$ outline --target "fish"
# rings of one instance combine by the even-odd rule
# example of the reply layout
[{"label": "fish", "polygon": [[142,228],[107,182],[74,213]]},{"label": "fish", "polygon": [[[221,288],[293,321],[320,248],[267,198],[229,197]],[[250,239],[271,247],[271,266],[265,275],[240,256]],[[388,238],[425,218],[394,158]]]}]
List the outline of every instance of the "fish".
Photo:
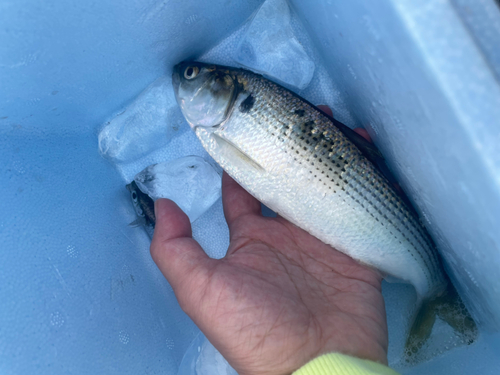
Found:
[{"label": "fish", "polygon": [[[384,175],[378,165],[383,164],[383,157],[377,148],[351,129],[284,87],[248,70],[193,61],[188,61],[175,65],[172,77],[175,96],[185,118],[207,152],[226,172],[259,201],[286,219],[332,247],[348,255],[361,263],[377,269],[385,275],[413,285],[417,293],[420,311],[416,316],[406,344],[409,355],[420,349],[429,336],[436,315],[447,317],[439,301],[458,298],[445,272],[434,242],[411,205]],[[470,315],[466,314],[467,327],[461,326],[456,320],[450,323],[457,330],[472,337],[475,325]],[[458,305],[446,302],[452,311],[457,311]]]},{"label": "fish", "polygon": [[126,185],[126,189],[130,192],[130,195],[136,214],[139,217],[128,225],[132,226],[136,226],[143,225],[151,238],[153,234],[156,222],[155,214],[154,209],[154,203],[153,199],[146,194],[142,192],[134,180],[132,182]]}]

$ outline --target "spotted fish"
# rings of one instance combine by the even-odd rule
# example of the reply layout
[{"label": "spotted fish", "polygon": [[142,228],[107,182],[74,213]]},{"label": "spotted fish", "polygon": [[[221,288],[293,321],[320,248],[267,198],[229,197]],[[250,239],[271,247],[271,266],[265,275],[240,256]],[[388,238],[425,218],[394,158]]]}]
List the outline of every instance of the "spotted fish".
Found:
[{"label": "spotted fish", "polygon": [[[428,302],[445,295],[450,286],[434,244],[415,212],[376,166],[382,157],[376,148],[352,130],[321,111],[313,105],[290,91],[258,75],[246,70],[195,62],[185,62],[174,67],[173,84],[177,100],[186,119],[207,151],[221,167],[252,195],[283,217],[319,239],[362,263],[378,269],[384,274],[412,284],[416,289],[420,305],[426,306],[416,318],[420,323],[439,309],[431,308]],[[428,337],[434,321],[430,319],[432,323],[424,334],[414,330],[412,336],[418,337],[418,346]]]}]

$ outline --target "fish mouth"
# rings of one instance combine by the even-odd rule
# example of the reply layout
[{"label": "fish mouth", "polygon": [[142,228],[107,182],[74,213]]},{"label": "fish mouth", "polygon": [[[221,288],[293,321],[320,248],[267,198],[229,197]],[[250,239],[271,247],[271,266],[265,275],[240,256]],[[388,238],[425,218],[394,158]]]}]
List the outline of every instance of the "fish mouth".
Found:
[{"label": "fish mouth", "polygon": [[175,66],[174,67],[172,75],[172,84],[174,88],[174,89],[177,93],[180,84],[180,80],[179,65],[181,64],[179,64]]},{"label": "fish mouth", "polygon": [[180,76],[178,72],[176,71],[174,71],[172,75],[172,85],[173,83],[174,87],[178,87],[180,83]]},{"label": "fish mouth", "polygon": [[172,85],[176,101],[182,109],[181,101],[179,97],[179,93],[181,82],[181,70],[183,62],[174,66],[172,74]]}]

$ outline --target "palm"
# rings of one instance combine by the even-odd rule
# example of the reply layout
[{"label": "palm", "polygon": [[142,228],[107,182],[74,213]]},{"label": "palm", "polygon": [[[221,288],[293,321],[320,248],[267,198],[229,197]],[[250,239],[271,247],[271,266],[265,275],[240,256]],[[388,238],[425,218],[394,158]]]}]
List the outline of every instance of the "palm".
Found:
[{"label": "palm", "polygon": [[[380,290],[381,276],[375,271],[359,264],[347,256],[333,249],[282,218],[268,218],[260,216],[260,204],[226,175],[223,181],[223,197],[226,218],[230,229],[231,243],[226,257],[218,261],[207,258],[190,235],[189,221],[172,202],[162,202],[166,207],[157,217],[158,222],[152,246],[153,257],[172,285],[182,307],[240,374],[282,374],[291,372],[319,354],[336,351],[386,363],[387,335],[384,305]],[[169,230],[162,227],[162,221],[167,223]]]}]

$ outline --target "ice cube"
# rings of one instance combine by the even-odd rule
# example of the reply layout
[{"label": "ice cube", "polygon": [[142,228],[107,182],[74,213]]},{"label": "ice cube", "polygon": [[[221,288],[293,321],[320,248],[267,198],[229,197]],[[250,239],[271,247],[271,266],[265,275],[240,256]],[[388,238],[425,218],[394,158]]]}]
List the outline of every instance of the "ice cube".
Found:
[{"label": "ice cube", "polygon": [[126,109],[104,125],[98,136],[99,149],[102,155],[119,162],[129,161],[143,156],[154,150],[166,145],[174,136],[182,132],[184,120],[174,96],[170,76],[162,76],[145,89]]},{"label": "ice cube", "polygon": [[173,200],[188,216],[192,223],[214,204],[221,195],[221,177],[213,167],[201,157],[197,156],[187,156],[169,162],[151,165],[136,175],[134,179],[140,190],[151,197],[155,201],[159,198],[167,198]]},{"label": "ice cube", "polygon": [[303,89],[308,85],[313,76],[315,65],[295,36],[290,23],[291,19],[290,8],[285,0],[268,0],[261,7],[255,15],[237,48],[234,57],[237,62],[244,66],[278,80],[287,85]]},{"label": "ice cube", "polygon": [[200,332],[191,344],[185,353],[180,365],[177,375],[238,375],[236,371],[232,368],[226,360],[220,353],[208,340],[204,335]]}]

